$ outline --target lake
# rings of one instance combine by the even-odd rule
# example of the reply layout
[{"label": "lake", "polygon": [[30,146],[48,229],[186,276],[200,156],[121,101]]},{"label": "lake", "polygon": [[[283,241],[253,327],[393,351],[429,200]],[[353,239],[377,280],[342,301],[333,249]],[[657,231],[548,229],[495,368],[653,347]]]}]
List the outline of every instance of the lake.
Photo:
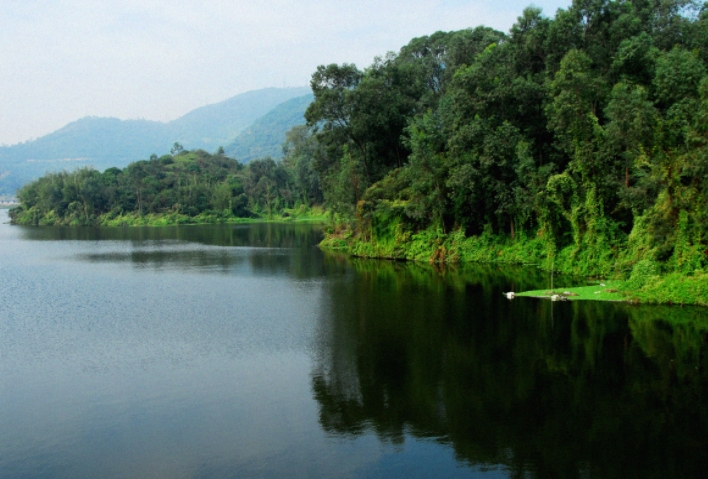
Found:
[{"label": "lake", "polygon": [[501,292],[548,287],[548,275],[532,268],[482,265],[451,267],[355,259],[319,251],[320,226],[303,224],[256,224],[151,228],[21,227],[7,225],[7,211],[1,210],[0,222],[0,478],[185,478],[300,477],[387,478],[445,477],[672,478],[701,477],[708,467],[708,313],[706,309],[584,302],[553,303],[531,298],[506,299]]}]

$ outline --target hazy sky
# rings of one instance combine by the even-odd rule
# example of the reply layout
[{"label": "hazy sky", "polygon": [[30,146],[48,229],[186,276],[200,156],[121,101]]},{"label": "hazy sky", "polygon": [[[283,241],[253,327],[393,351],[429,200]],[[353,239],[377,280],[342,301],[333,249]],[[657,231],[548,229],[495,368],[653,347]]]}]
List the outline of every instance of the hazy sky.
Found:
[{"label": "hazy sky", "polygon": [[[266,87],[305,86],[318,64],[352,62],[361,68],[370,65],[374,56],[397,50],[412,38],[442,30],[454,30],[485,24],[506,32],[529,1],[451,0],[309,0],[189,1],[173,0],[51,0],[0,0],[0,144],[12,144],[52,132],[69,122],[88,115],[170,121],[199,106],[220,101],[246,91]],[[549,16],[570,4],[570,0],[543,0],[534,2]]]}]

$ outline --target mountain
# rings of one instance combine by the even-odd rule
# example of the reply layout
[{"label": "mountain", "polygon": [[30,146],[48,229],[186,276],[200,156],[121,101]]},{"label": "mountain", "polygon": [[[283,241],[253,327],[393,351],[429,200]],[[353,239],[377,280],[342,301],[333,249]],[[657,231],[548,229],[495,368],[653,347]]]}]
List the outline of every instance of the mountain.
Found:
[{"label": "mountain", "polygon": [[310,87],[300,87],[298,88],[270,88],[247,92],[219,103],[198,108],[173,121],[168,124],[171,136],[176,139],[170,145],[175,141],[179,141],[186,149],[195,149],[200,148],[210,151],[216,150],[219,146],[226,146],[237,134],[274,108],[287,100],[311,93]]},{"label": "mountain", "polygon": [[153,154],[163,154],[169,151],[174,142],[179,142],[187,149],[203,149],[211,151],[228,144],[245,128],[283,102],[306,94],[310,91],[308,87],[282,89],[270,88],[247,92],[218,103],[198,108],[173,121],[163,122],[140,120],[121,120],[114,118],[87,117],[73,122],[56,131],[35,140],[11,146],[0,147],[0,197],[11,196],[23,184],[49,171],[73,169],[77,166],[90,165],[98,169],[114,166],[123,167],[132,161],[146,158]]},{"label": "mountain", "polygon": [[291,99],[279,105],[262,117],[258,119],[249,127],[241,132],[225,149],[226,155],[242,162],[247,162],[253,159],[269,156],[275,159],[283,157],[282,145],[285,140],[285,133],[293,127],[305,123],[304,116],[305,111],[313,99],[313,95],[310,94]]}]

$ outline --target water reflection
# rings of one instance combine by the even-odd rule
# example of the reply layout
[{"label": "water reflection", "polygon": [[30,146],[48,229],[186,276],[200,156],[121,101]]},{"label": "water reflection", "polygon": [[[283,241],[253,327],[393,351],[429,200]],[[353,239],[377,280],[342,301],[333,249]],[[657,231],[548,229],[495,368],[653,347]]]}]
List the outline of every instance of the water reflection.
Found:
[{"label": "water reflection", "polygon": [[323,316],[319,363],[312,376],[312,391],[320,406],[320,425],[333,436],[356,437],[373,430],[382,441],[401,445],[409,437],[432,437],[453,447],[459,460],[472,464],[505,464],[513,477],[697,477],[708,465],[708,383],[706,351],[708,325],[705,310],[594,303],[558,303],[529,299],[506,301],[500,292],[513,282],[518,289],[544,283],[543,274],[534,271],[472,266],[442,272],[418,265],[353,261],[359,280],[329,283],[325,297],[331,314]]},{"label": "water reflection", "polygon": [[321,239],[321,229],[319,225],[299,223],[288,224],[254,223],[237,225],[191,225],[167,227],[119,227],[111,228],[89,227],[45,227],[15,226],[21,239],[37,241],[61,241],[65,240],[84,241],[127,241],[139,243],[169,240],[219,246],[262,248],[308,248],[316,245]]},{"label": "water reflection", "polygon": [[[548,274],[534,269],[484,265],[448,266],[354,259],[316,249],[321,233],[317,226],[260,224],[156,228],[20,228],[0,225],[0,274],[4,288],[0,298],[0,478],[33,477],[481,477],[697,477],[708,465],[708,397],[705,346],[708,342],[708,321],[705,309],[643,307],[602,303],[554,303],[526,298],[508,301],[500,293],[548,286]],[[563,277],[563,285],[580,281]]]},{"label": "water reflection", "polygon": [[292,277],[298,279],[321,278],[326,272],[317,245],[322,238],[321,225],[305,224],[280,224],[257,223],[244,225],[210,225],[170,227],[101,228],[83,227],[14,227],[19,230],[21,239],[35,241],[79,241],[92,243],[91,247],[81,249],[79,253],[73,254],[70,259],[83,262],[124,264],[139,269],[234,273],[255,274]]}]

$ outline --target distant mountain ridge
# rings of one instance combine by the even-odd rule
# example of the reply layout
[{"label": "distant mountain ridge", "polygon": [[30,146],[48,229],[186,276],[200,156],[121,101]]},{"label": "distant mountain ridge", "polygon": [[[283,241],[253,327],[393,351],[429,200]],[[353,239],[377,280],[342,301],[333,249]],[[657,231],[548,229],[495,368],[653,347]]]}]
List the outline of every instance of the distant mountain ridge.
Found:
[{"label": "distant mountain ridge", "polygon": [[218,103],[197,108],[177,119],[169,122],[142,120],[122,120],[114,118],[86,117],[70,123],[58,130],[35,140],[9,146],[0,147],[0,196],[11,196],[23,184],[49,171],[72,169],[77,166],[88,165],[101,169],[113,166],[125,167],[129,162],[147,158],[154,153],[160,155],[168,152],[175,141],[179,142],[187,149],[203,149],[214,152],[219,146],[227,146],[242,131],[258,119],[282,103],[310,92],[308,87],[293,88],[269,88],[247,92]]},{"label": "distant mountain ridge", "polygon": [[275,159],[283,158],[282,144],[285,140],[285,133],[293,127],[305,123],[304,115],[305,111],[314,98],[312,94],[302,96],[288,100],[277,106],[240,133],[225,149],[225,154],[242,162],[248,162],[254,159],[269,156]]},{"label": "distant mountain ridge", "polygon": [[296,88],[269,88],[247,92],[219,103],[197,108],[168,124],[171,134],[188,149],[202,148],[208,151],[216,149],[220,146],[226,146],[237,134],[274,108],[287,100],[311,93],[310,87],[298,87]]}]

